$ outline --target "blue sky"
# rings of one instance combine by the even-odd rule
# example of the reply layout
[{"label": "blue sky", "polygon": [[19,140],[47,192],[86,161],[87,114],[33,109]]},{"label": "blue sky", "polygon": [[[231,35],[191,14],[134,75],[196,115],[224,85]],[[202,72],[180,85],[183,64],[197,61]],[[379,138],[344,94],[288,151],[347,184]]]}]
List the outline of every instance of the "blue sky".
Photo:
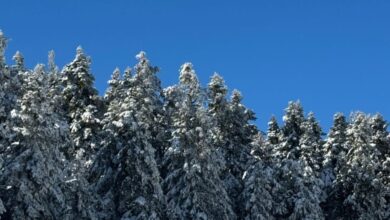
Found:
[{"label": "blue sky", "polygon": [[123,69],[136,63],[134,57],[138,51],[145,50],[153,64],[161,68],[159,75],[165,87],[177,82],[179,66],[183,63],[189,61],[193,63],[203,85],[207,84],[210,76],[216,71],[222,75],[230,89],[236,88],[243,92],[245,104],[257,113],[258,119],[257,123],[263,131],[271,115],[275,114],[280,122],[283,111],[289,100],[301,99],[306,112],[313,111],[326,131],[331,124],[334,112],[343,112],[348,115],[351,111],[360,110],[369,113],[381,112],[386,118],[390,117],[390,1],[346,0],[338,1],[298,0],[272,1],[218,1],[172,0],[160,1],[144,0],[140,1],[76,0],[59,1],[47,0],[33,1],[3,0],[1,4],[0,27],[11,40],[6,53],[8,62],[17,49],[24,54],[27,66],[32,67],[37,63],[46,63],[48,50],[56,50],[56,62],[61,67],[72,60],[77,46],[81,45],[92,58],[92,70],[96,78],[96,86],[102,93],[106,87],[106,83],[115,67]]}]

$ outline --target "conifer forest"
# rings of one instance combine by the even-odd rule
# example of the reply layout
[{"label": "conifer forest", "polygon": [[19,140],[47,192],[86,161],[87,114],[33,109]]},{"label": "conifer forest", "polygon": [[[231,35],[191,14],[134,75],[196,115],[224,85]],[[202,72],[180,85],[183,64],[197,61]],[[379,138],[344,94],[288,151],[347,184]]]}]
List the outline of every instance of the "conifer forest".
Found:
[{"label": "conifer forest", "polygon": [[177,84],[163,89],[157,74],[159,68],[152,65],[144,52],[137,54],[135,67],[122,70],[114,69],[104,96],[100,96],[94,85],[94,76],[90,69],[91,60],[81,47],[77,47],[74,60],[60,69],[55,65],[55,52],[49,51],[47,64],[38,64],[32,69],[25,67],[22,53],[16,52],[11,62],[6,61],[5,54],[8,38],[0,31],[0,219],[65,219],[193,220],[278,220],[282,219],[299,220],[343,219],[380,220],[390,219],[390,137],[386,121],[380,114],[370,115],[360,112],[353,112],[349,117],[337,112],[333,117],[333,125],[326,135],[312,112],[306,113],[298,100],[287,103],[282,123],[278,124],[277,118],[273,117],[268,121],[268,131],[260,131],[255,124],[256,114],[242,103],[243,95],[237,90],[229,91],[222,77],[214,73],[207,85],[201,86],[192,63],[185,63],[180,67]]}]

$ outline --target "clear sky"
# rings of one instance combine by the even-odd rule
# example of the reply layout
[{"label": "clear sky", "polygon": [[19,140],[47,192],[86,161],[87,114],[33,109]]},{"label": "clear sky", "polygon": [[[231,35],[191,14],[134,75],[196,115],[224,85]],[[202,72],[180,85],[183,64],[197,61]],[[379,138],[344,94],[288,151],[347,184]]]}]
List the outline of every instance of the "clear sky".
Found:
[{"label": "clear sky", "polygon": [[92,70],[96,78],[96,86],[102,94],[106,88],[106,83],[115,67],[123,69],[136,63],[134,57],[138,51],[145,50],[151,62],[161,68],[159,75],[165,86],[177,83],[179,65],[187,61],[192,62],[203,85],[207,84],[210,76],[216,71],[222,75],[230,89],[236,88],[243,92],[245,104],[257,113],[258,119],[257,123],[263,131],[271,115],[275,114],[279,121],[289,100],[300,99],[306,112],[313,111],[326,131],[331,124],[333,114],[339,111],[349,115],[350,111],[359,110],[369,113],[380,112],[390,121],[390,1],[380,0],[332,0],[328,1],[306,0],[209,1],[193,0],[166,0],[162,1],[142,0],[134,1],[100,0],[3,0],[0,4],[0,28],[11,39],[7,52],[8,64],[17,49],[24,54],[27,66],[32,67],[37,63],[46,63],[48,51],[52,49],[56,51],[57,64],[61,67],[72,60],[77,46],[82,45],[88,55],[92,57]]}]

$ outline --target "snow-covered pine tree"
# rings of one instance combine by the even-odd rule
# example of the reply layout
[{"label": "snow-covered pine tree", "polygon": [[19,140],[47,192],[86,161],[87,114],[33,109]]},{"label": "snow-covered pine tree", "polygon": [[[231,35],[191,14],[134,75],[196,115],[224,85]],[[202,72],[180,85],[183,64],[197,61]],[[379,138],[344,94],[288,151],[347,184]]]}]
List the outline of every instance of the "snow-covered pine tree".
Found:
[{"label": "snow-covered pine tree", "polygon": [[302,126],[305,121],[303,109],[299,102],[290,102],[286,109],[286,113],[283,119],[285,124],[282,129],[281,143],[276,146],[273,153],[276,160],[274,164],[274,177],[279,185],[273,190],[274,199],[276,203],[274,211],[275,218],[298,219],[325,219],[320,206],[322,191],[321,187],[322,183],[321,179],[317,177],[315,172],[307,162],[307,161],[301,158],[300,142],[303,134]]},{"label": "snow-covered pine tree", "polygon": [[244,183],[242,178],[249,160],[251,151],[250,146],[253,137],[257,132],[256,127],[249,122],[256,119],[253,112],[245,107],[241,102],[242,98],[241,94],[236,90],[234,91],[230,102],[226,100],[227,88],[223,79],[221,76],[215,73],[211,78],[211,80],[208,85],[209,104],[208,109],[209,114],[215,124],[213,127],[213,144],[224,158],[224,166],[221,173],[221,178],[224,182],[225,188],[228,194],[235,206],[236,213],[239,215],[239,196],[242,192]]},{"label": "snow-covered pine tree", "polygon": [[380,159],[383,161],[388,157],[390,156],[390,150],[389,133],[387,129],[388,128],[388,124],[381,114],[377,114],[372,117],[371,117],[369,121],[369,125],[372,131],[372,144],[375,144],[379,151],[380,151],[381,155]]},{"label": "snow-covered pine tree", "polygon": [[369,125],[369,117],[362,113],[355,113],[351,118],[351,124],[347,130],[347,139],[346,143],[349,148],[346,158],[346,164],[340,170],[336,178],[335,195],[339,195],[336,201],[335,209],[330,212],[334,215],[329,218],[335,217],[349,219],[389,219],[389,206],[386,201],[386,197],[388,192],[378,175],[381,171],[380,151],[376,145],[371,143],[371,137],[372,131]]},{"label": "snow-covered pine tree", "polygon": [[96,193],[100,196],[104,203],[101,210],[107,214],[106,219],[165,219],[165,199],[161,187],[161,180],[155,158],[155,151],[151,143],[152,137],[143,127],[143,122],[140,122],[141,118],[139,109],[135,108],[136,97],[129,95],[119,94],[122,93],[132,94],[127,89],[133,89],[133,87],[129,87],[124,91],[126,79],[122,80],[118,77],[118,73],[117,69],[109,82],[110,86],[108,96],[110,101],[102,123],[103,127],[102,134],[103,140],[101,149],[99,151],[89,179]]},{"label": "snow-covered pine tree", "polygon": [[102,110],[103,107],[97,91],[93,86],[94,78],[90,71],[90,58],[85,55],[82,48],[78,47],[75,59],[69,64],[64,67],[61,74],[62,78],[61,80],[63,88],[62,95],[64,99],[63,108],[65,111],[70,127],[71,135],[76,147],[75,152],[68,152],[72,158],[75,158],[80,161],[85,167],[89,166],[93,157],[99,146],[99,139],[98,134],[100,130],[100,114],[99,110]]},{"label": "snow-covered pine tree", "polygon": [[[5,60],[5,49],[7,45],[7,39],[4,35],[0,29],[0,177],[4,175],[7,158],[7,150],[9,149],[14,133],[12,130],[12,120],[10,116],[11,110],[15,108],[16,102],[20,92],[20,82],[18,72],[6,65]],[[0,196],[0,219],[2,218],[1,216],[6,212],[5,208],[6,204],[3,204],[2,200],[5,197]],[[0,185],[0,189],[2,188],[6,188],[6,186]]]},{"label": "snow-covered pine tree", "polygon": [[118,101],[120,95],[126,91],[121,90],[123,82],[121,78],[121,76],[120,69],[116,67],[111,76],[111,78],[108,82],[109,87],[108,88],[104,96],[105,101],[108,103],[109,103],[114,100],[116,100]]},{"label": "snow-covered pine tree", "polygon": [[136,57],[139,61],[134,69],[135,73],[132,82],[128,95],[133,98],[133,103],[132,107],[134,110],[136,119],[139,125],[139,129],[142,129],[148,140],[152,145],[156,152],[156,159],[159,165],[164,153],[165,143],[164,145],[165,129],[163,119],[164,119],[162,93],[161,83],[157,75],[158,71],[158,67],[152,66],[146,56],[145,52],[141,51]]},{"label": "snow-covered pine tree", "polygon": [[302,123],[305,121],[303,109],[299,101],[295,102],[290,101],[288,106],[285,110],[285,114],[283,117],[284,125],[281,130],[282,136],[280,144],[275,147],[274,156],[278,158],[285,158],[298,159],[300,155],[299,154],[299,145],[300,139],[303,133],[302,128]]},{"label": "snow-covered pine tree", "polygon": [[7,39],[4,35],[4,34],[1,29],[0,32],[0,68],[2,68],[6,65],[5,60],[5,51],[7,44]]},{"label": "snow-covered pine tree", "polygon": [[346,144],[346,132],[348,125],[345,116],[341,113],[335,113],[333,120],[333,125],[329,132],[325,143],[323,148],[324,152],[324,156],[322,177],[325,187],[330,187],[335,179],[337,174],[342,166],[345,164],[345,157],[348,151],[348,147]]},{"label": "snow-covered pine tree", "polygon": [[314,113],[310,112],[306,120],[302,124],[301,128],[303,132],[302,137],[301,135],[299,146],[300,144],[300,159],[306,162],[316,174],[319,178],[322,167],[323,155],[322,145],[323,145],[322,137],[321,137],[323,133],[321,128],[314,115]]},{"label": "snow-covered pine tree", "polygon": [[230,200],[223,186],[223,182],[219,179],[220,173],[219,166],[221,158],[216,153],[216,148],[212,145],[210,121],[203,104],[204,101],[200,93],[200,85],[191,63],[186,63],[181,67],[178,87],[181,94],[176,94],[180,99],[175,104],[177,112],[173,121],[173,129],[171,145],[167,150],[165,154],[164,161],[168,173],[164,180],[164,190],[166,194],[168,205],[167,210],[169,219],[236,219]]},{"label": "snow-covered pine tree", "polygon": [[388,128],[388,124],[381,114],[378,113],[370,118],[369,122],[368,122],[371,129],[371,146],[378,149],[380,154],[379,157],[380,172],[376,173],[376,177],[383,187],[384,187],[383,191],[383,201],[385,208],[380,210],[384,218],[390,218],[390,138],[389,133],[387,129]]},{"label": "snow-covered pine tree", "polygon": [[324,213],[327,219],[331,219],[336,217],[336,213],[332,213],[336,210],[335,206],[342,204],[342,199],[338,193],[336,189],[336,177],[340,170],[345,165],[346,161],[346,155],[348,151],[348,147],[346,144],[346,135],[348,124],[345,117],[342,113],[336,113],[333,118],[333,125],[330,130],[323,148],[324,152],[323,154],[324,156],[323,167],[321,177],[324,184],[324,192],[326,195],[326,199],[321,205],[324,211]]},{"label": "snow-covered pine tree", "polygon": [[22,72],[26,70],[24,64],[24,58],[21,52],[19,51],[18,50],[12,58],[15,62],[15,64],[14,68],[20,72]]},{"label": "snow-covered pine tree", "polygon": [[48,61],[47,70],[48,74],[49,94],[49,98],[52,99],[55,104],[55,111],[61,115],[64,116],[66,115],[63,108],[64,104],[64,99],[62,95],[63,86],[62,85],[61,81],[61,77],[59,69],[55,63],[55,52],[52,50],[48,52]]},{"label": "snow-covered pine tree", "polygon": [[14,134],[11,138],[11,145],[6,147],[3,152],[4,158],[0,174],[0,196],[6,209],[6,213],[2,216],[5,219],[57,219],[66,218],[65,214],[68,207],[61,184],[64,180],[64,170],[65,166],[63,157],[59,150],[59,146],[66,144],[66,132],[63,127],[59,126],[59,119],[53,111],[53,107],[47,98],[47,92],[48,88],[44,71],[42,65],[38,65],[33,73],[26,73],[25,77],[26,81],[23,95],[18,101],[17,108],[11,111],[12,123],[12,127]]},{"label": "snow-covered pine tree", "polygon": [[272,116],[269,122],[268,121],[267,139],[267,143],[270,145],[277,145],[280,143],[281,139],[281,131],[278,124],[277,120],[275,116]]}]

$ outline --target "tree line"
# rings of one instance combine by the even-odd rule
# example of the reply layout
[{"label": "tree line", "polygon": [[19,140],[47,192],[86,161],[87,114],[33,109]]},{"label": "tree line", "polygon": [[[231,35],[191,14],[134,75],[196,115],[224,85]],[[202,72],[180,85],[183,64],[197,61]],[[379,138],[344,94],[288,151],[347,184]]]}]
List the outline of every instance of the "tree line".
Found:
[{"label": "tree line", "polygon": [[201,86],[192,64],[187,62],[180,67],[178,84],[163,89],[157,75],[158,67],[153,66],[143,51],[138,54],[136,67],[126,69],[122,72],[117,68],[113,72],[104,96],[99,97],[90,68],[91,61],[81,47],[77,47],[75,59],[60,70],[56,65],[54,52],[49,52],[47,65],[39,64],[33,69],[25,68],[23,55],[19,51],[13,56],[14,64],[7,64],[4,57],[7,39],[0,30],[0,219],[214,219],[271,219],[389,219],[390,181],[390,139],[386,121],[380,114],[372,115],[356,112],[347,117],[340,113],[335,114],[332,128],[325,136],[313,112],[306,115],[300,102],[289,102],[280,126],[275,117],[270,118],[267,132],[262,132],[254,125],[255,113],[242,103],[243,96],[235,89],[228,98],[229,91],[222,77],[217,74],[213,75],[205,88]]}]

